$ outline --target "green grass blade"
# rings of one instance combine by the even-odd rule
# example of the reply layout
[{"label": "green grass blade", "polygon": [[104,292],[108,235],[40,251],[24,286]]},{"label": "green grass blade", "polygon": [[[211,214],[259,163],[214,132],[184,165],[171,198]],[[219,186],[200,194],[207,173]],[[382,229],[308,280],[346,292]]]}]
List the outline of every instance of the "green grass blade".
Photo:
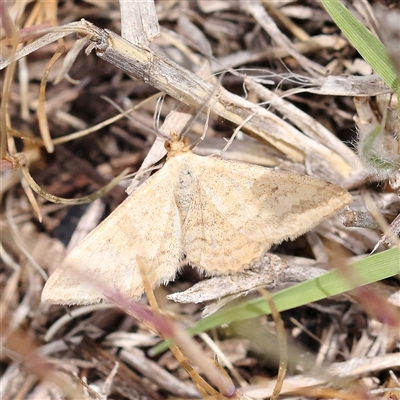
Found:
[{"label": "green grass blade", "polygon": [[[272,296],[277,308],[281,312],[339,294],[361,286],[382,280],[400,273],[400,249],[394,248],[374,255],[348,265],[344,265],[314,279],[303,282],[273,294]],[[257,317],[271,313],[269,306],[263,297],[244,302],[231,308],[221,310],[214,314],[200,321],[193,328],[189,329],[189,333],[193,335],[225,324]],[[165,342],[158,344],[152,351],[152,355],[166,350],[167,346]]]},{"label": "green grass blade", "polygon": [[387,49],[377,37],[373,34],[356,18],[350,12],[339,0],[321,0],[327,11],[333,20],[355,48],[369,65],[374,69],[379,76],[383,79],[385,83],[395,91],[397,91],[398,82],[395,70],[389,56]]}]

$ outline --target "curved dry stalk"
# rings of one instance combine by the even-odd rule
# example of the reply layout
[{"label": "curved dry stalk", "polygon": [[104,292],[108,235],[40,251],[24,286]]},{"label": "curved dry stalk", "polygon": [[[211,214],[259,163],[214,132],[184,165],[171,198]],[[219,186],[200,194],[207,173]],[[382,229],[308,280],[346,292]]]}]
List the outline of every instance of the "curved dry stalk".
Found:
[{"label": "curved dry stalk", "polygon": [[49,62],[43,75],[40,85],[38,103],[37,113],[40,132],[43,140],[44,146],[49,154],[54,152],[54,145],[52,141],[49,129],[47,117],[45,108],[46,88],[48,77],[52,67],[65,51],[65,45],[59,45],[55,53]]},{"label": "curved dry stalk", "polygon": [[25,180],[21,180],[21,184],[28,199],[32,207],[34,212],[36,215],[39,222],[42,222],[42,215],[38,204],[31,187],[27,181]]},{"label": "curved dry stalk", "polygon": [[264,297],[268,303],[272,313],[276,328],[280,351],[280,356],[279,369],[278,374],[273,392],[271,396],[271,400],[277,400],[282,389],[283,384],[284,380],[287,370],[288,360],[288,356],[287,341],[284,324],[282,320],[281,316],[270,294],[266,289],[260,288],[259,291]]},{"label": "curved dry stalk", "polygon": [[140,102],[134,106],[115,116],[101,122],[89,128],[69,134],[53,140],[54,145],[60,144],[77,139],[94,132],[119,120],[125,117],[129,117],[129,113],[140,108],[148,103],[153,100],[154,100],[163,95],[164,94],[160,92],[155,94]]},{"label": "curved dry stalk", "polygon": [[[29,148],[25,153],[17,153],[13,155],[6,155],[6,159],[0,164],[0,171],[8,170],[20,171],[26,164],[31,162],[36,161],[40,158],[40,153],[37,147]],[[37,202],[33,194],[32,190],[26,181],[22,180],[21,184],[28,199],[36,215],[39,222],[42,222],[42,216]],[[15,149],[14,142],[11,142],[11,146],[14,151]],[[12,131],[12,128],[9,130]]]},{"label": "curved dry stalk", "polygon": [[[242,389],[248,386],[248,384],[225,354],[214,341],[209,335],[203,332],[199,334],[199,336],[211,350],[215,353],[216,357],[222,361],[225,367],[229,370],[230,374],[234,377],[239,384]],[[219,365],[220,369],[222,367]]]},{"label": "curved dry stalk", "polygon": [[[12,80],[15,72],[16,66],[16,62],[12,62],[7,69],[5,73],[4,80],[4,84],[2,94],[1,106],[0,115],[0,159],[4,159],[7,154],[7,142],[8,136],[7,121],[9,121],[8,106],[10,95]],[[14,45],[11,52],[11,58],[15,53],[18,45]]]},{"label": "curved dry stalk", "polygon": [[[190,377],[201,393],[203,393],[206,395],[218,395],[219,393],[212,388],[193,368],[188,360],[182,353],[175,343],[170,342],[169,346],[171,351],[175,357]],[[146,268],[142,261],[139,257],[136,257],[137,262],[140,272],[143,283],[150,306],[155,314],[162,318],[167,318],[163,316],[156,299],[154,295],[154,292],[150,283],[146,272]],[[155,332],[165,340],[168,339],[162,331],[157,331]]]},{"label": "curved dry stalk", "polygon": [[119,183],[127,174],[129,170],[127,168],[109,183],[102,188],[91,194],[80,198],[74,199],[68,199],[55,196],[47,192],[38,185],[33,179],[29,172],[28,168],[25,166],[21,168],[22,173],[32,189],[40,196],[49,201],[53,203],[59,204],[70,205],[76,205],[85,204],[93,201],[101,197],[109,191]]},{"label": "curved dry stalk", "polygon": [[19,235],[18,229],[13,219],[11,210],[12,208],[12,199],[9,195],[6,200],[6,218],[11,230],[15,243],[23,255],[28,259],[31,264],[41,277],[44,282],[48,279],[48,275],[32,256],[30,252],[26,247],[23,242],[20,238],[20,233]]}]

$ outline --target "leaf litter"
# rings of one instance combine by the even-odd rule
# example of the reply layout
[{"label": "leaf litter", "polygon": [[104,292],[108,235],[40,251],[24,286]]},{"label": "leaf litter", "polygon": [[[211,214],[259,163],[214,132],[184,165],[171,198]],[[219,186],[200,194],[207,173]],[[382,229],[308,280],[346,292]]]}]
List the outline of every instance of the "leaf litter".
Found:
[{"label": "leaf litter", "polygon": [[[229,64],[240,73],[225,74],[220,82],[226,90],[217,101],[210,99],[203,111],[228,101],[241,118],[231,117],[228,121],[238,124],[245,119],[244,107],[251,105],[259,113],[249,126],[245,125],[222,157],[313,175],[350,189],[369,190],[377,201],[379,211],[391,221],[399,212],[398,197],[377,186],[364,188],[376,178],[359,165],[357,156],[342,144],[355,141],[353,117],[357,111],[347,96],[376,96],[386,91],[375,77],[349,77],[351,82],[318,74],[328,65],[338,75],[347,73],[343,57],[352,62],[358,57],[341,37],[338,43],[338,31],[326,26],[326,19],[306,21],[281,17],[294,13],[288,4],[273,9],[248,4],[238,13],[238,3],[226,1],[222,8],[208,9],[212,2],[198,2],[199,8],[189,9],[187,2],[158,3],[157,13],[162,29],[160,38],[151,43],[151,48],[191,70],[197,70],[212,50],[214,71],[226,69],[229,58],[240,60],[240,64]],[[198,391],[169,352],[152,360],[145,351],[153,345],[154,335],[143,323],[104,305],[74,313],[67,320],[64,309],[39,302],[46,275],[51,275],[65,255],[65,247],[82,215],[91,220],[90,225],[79,224],[79,236],[83,237],[104,217],[92,207],[80,206],[68,208],[36,198],[43,220],[39,225],[35,214],[19,185],[18,172],[4,171],[2,177],[3,196],[7,198],[2,213],[2,317],[3,337],[1,394],[4,399],[71,398],[164,398],[168,396],[195,397]],[[298,390],[297,398],[340,397],[348,386],[343,379],[355,380],[375,397],[383,396],[386,383],[394,387],[388,371],[399,366],[396,357],[396,335],[364,311],[362,306],[351,298],[340,296],[281,314],[293,352],[282,391]],[[154,153],[152,164],[163,156],[163,146],[151,147],[156,137],[149,130],[153,124],[156,104],[151,102],[135,113],[133,120],[123,118],[110,128],[104,127],[89,136],[56,146],[54,156],[45,155],[29,164],[33,177],[47,191],[61,197],[81,197],[98,189],[124,169],[138,170],[145,157]],[[55,86],[48,84],[46,92],[46,116],[52,138],[58,138],[101,122],[116,115],[115,109],[99,97],[106,95],[126,108],[156,93],[156,89],[140,80],[130,80],[115,67],[94,56],[78,53],[67,74],[82,83],[74,85],[65,79]],[[379,240],[379,232],[363,228],[345,228],[336,216],[294,242],[284,243],[265,255],[260,268],[273,264],[282,275],[263,277],[262,286],[275,290],[293,282],[308,279],[338,257],[332,250],[340,247],[340,255],[355,257],[368,254]],[[274,338],[274,323],[264,316],[253,323],[250,331],[239,324],[214,332],[212,338],[223,350],[235,343],[226,354],[232,363],[235,386],[251,384],[246,396],[259,398],[271,395],[277,371],[275,362],[267,362],[271,348],[265,341]],[[10,153],[41,147],[35,110],[38,106],[39,83],[57,46],[49,43],[19,61],[20,72],[11,83],[11,94],[8,104],[12,127],[29,141],[15,138],[16,150],[8,140]],[[90,15],[90,22],[118,33],[126,15],[120,17],[116,4],[83,2],[78,5],[66,3],[52,11],[61,25]],[[193,286],[201,278],[192,269],[186,269],[176,282],[155,290],[160,307],[190,328],[199,317],[204,305],[167,303],[164,296]],[[193,151],[203,155],[217,154],[222,150],[221,138],[232,135],[233,128],[214,116],[227,117],[226,108],[207,117],[200,113],[190,128],[191,141],[195,142],[208,124],[206,138]],[[227,292],[218,291],[223,279],[235,279],[235,275],[219,278],[200,289],[201,301],[243,295],[253,291],[260,283],[258,274],[243,270],[254,280],[238,279],[242,287],[231,293],[233,285],[225,284]],[[178,103],[167,97],[159,111],[159,119],[176,121]],[[398,306],[398,288],[394,279],[390,284],[380,283],[380,293]],[[103,198],[109,213],[121,202],[123,189],[119,186]],[[39,31],[52,19],[37,6],[36,23]],[[330,364],[330,369],[311,379],[305,371]],[[357,192],[352,191],[354,207],[361,212],[366,211]],[[45,332],[61,318],[65,319],[44,343]],[[49,82],[53,80],[62,67],[60,61],[51,68]],[[271,116],[255,106],[263,102],[278,116]],[[326,35],[327,41],[319,39],[317,50],[313,41],[316,32]],[[259,10],[270,14],[267,20],[256,22]],[[21,9],[27,24],[32,24],[30,10]],[[202,342],[203,353],[212,360],[214,353]],[[67,50],[73,47],[74,37],[68,36],[64,41]],[[336,376],[336,392],[324,392]],[[278,42],[272,43],[266,32],[279,34]],[[300,392],[317,384],[322,392]],[[325,12],[310,2],[305,9]],[[266,82],[273,89],[267,94],[260,85]],[[183,10],[190,16],[188,22],[180,19]],[[163,128],[169,133],[177,122]],[[187,107],[180,117],[187,122]],[[194,36],[190,23],[198,28]],[[237,103],[246,95],[246,103]],[[219,307],[216,302],[206,307]],[[125,334],[123,341],[116,334]],[[132,362],[140,356],[140,363]]]}]

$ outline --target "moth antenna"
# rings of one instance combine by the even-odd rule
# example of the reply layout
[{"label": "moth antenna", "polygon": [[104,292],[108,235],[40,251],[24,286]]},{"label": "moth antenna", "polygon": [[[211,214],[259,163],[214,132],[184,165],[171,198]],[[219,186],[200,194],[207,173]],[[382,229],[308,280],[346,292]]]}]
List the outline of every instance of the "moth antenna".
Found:
[{"label": "moth antenna", "polygon": [[164,163],[160,163],[162,164],[155,165],[151,167],[143,169],[144,170],[139,170],[135,172],[124,176],[123,179],[131,179],[135,177],[140,177],[141,175],[161,169],[163,167]]},{"label": "moth antenna", "polygon": [[[122,114],[127,118],[136,123],[138,123],[138,121],[133,118],[115,102],[106,96],[101,95],[101,98],[108,102]],[[162,139],[167,140],[168,140],[168,137],[160,132],[158,132],[155,130],[150,128],[143,124],[140,126],[150,133]]]},{"label": "moth antenna", "polygon": [[160,118],[161,112],[163,105],[165,97],[165,94],[163,95],[157,99],[156,105],[154,113],[154,121],[153,128],[156,130],[154,131],[160,132]]},{"label": "moth antenna", "polygon": [[207,99],[197,111],[196,115],[194,115],[189,124],[182,134],[180,134],[180,138],[183,138],[190,130],[194,124],[198,117],[205,107],[208,107],[205,128],[203,129],[203,133],[201,137],[197,142],[190,147],[190,151],[199,143],[205,138],[208,127],[209,118],[210,116],[211,110],[213,106],[217,100],[215,100],[210,106],[209,103],[213,97],[219,90],[221,86],[221,82],[223,78],[227,71],[224,71],[220,76],[214,88],[210,94]]},{"label": "moth antenna", "polygon": [[237,134],[250,119],[254,117],[254,114],[251,114],[235,129],[229,140],[227,140],[227,144],[224,147],[217,155],[221,156],[224,152],[226,152],[228,148],[229,148]]},{"label": "moth antenna", "polygon": [[202,136],[194,143],[190,146],[190,150],[191,150],[196,147],[199,143],[203,141],[206,135],[208,127],[211,110],[211,107],[209,107],[207,111],[205,124],[204,124]]}]

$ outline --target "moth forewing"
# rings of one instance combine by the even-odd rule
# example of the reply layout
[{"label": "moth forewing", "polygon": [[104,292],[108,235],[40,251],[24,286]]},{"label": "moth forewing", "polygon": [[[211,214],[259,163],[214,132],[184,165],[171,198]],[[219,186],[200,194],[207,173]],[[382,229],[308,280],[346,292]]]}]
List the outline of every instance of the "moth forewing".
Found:
[{"label": "moth forewing", "polygon": [[173,188],[168,178],[168,170],[161,170],[154,175],[129,197],[79,244],[71,252],[51,276],[47,282],[42,293],[42,301],[58,304],[90,304],[105,300],[100,283],[118,291],[130,298],[139,299],[143,292],[142,279],[135,259],[139,257],[148,268],[147,276],[152,287],[173,280],[179,267],[183,254],[179,239],[181,235],[179,217],[173,197]]},{"label": "moth forewing", "polygon": [[286,239],[293,239],[310,230],[323,220],[331,216],[353,200],[345,189],[316,178],[286,171],[274,170],[254,165],[211,157],[201,157],[189,154],[187,158],[196,174],[196,178],[193,183],[193,202],[186,217],[183,229],[184,237],[184,248],[189,262],[203,270],[209,275],[233,272],[249,266],[259,259],[272,244],[279,243]]}]

